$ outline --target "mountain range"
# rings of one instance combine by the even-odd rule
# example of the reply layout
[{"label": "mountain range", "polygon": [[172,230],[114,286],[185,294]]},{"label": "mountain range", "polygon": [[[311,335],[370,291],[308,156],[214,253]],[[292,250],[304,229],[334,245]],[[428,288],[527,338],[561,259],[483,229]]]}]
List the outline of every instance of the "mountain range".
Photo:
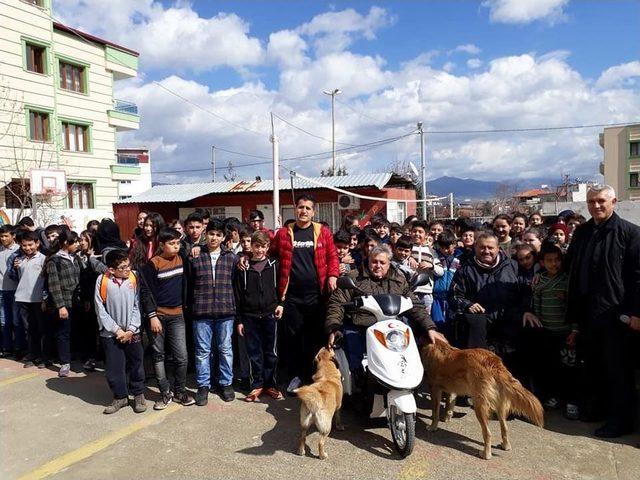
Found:
[{"label": "mountain range", "polygon": [[427,192],[432,195],[443,196],[447,195],[452,192],[457,201],[468,200],[487,200],[495,197],[497,189],[506,185],[510,193],[514,193],[533,188],[540,188],[542,184],[551,187],[558,185],[561,181],[560,178],[533,178],[524,180],[520,179],[503,181],[487,181],[446,176],[443,176],[427,182]]}]

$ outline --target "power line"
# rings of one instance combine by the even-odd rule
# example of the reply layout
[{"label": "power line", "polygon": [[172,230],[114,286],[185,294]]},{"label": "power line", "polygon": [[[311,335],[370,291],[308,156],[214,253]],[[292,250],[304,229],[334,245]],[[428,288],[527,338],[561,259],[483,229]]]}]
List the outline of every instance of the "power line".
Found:
[{"label": "power line", "polygon": [[[275,113],[272,114],[286,124],[308,135],[318,139],[332,143],[332,140],[326,138],[315,134],[308,131],[294,124],[283,118]],[[355,146],[352,144],[350,144],[336,141],[335,143],[338,144],[348,146]]]},{"label": "power line", "polygon": [[605,127],[620,126],[633,124],[638,122],[621,122],[619,123],[605,123],[599,124],[577,125],[566,126],[548,127],[519,128],[505,129],[472,130],[453,130],[447,131],[425,130],[425,133],[434,134],[464,134],[487,133],[527,132],[536,131],[548,131],[573,129],[590,128]]},{"label": "power line", "polygon": [[254,134],[264,137],[269,134],[262,132],[262,133],[239,124],[229,120],[218,114],[196,103],[181,95],[166,87],[159,82],[153,80],[152,83],[158,86],[174,96],[205,112],[210,114],[215,117],[224,122],[235,127]]},{"label": "power line", "polygon": [[[354,150],[354,153],[360,153],[374,149],[401,140],[416,133],[412,132],[401,136],[388,138],[360,145],[356,145],[352,147],[340,149],[343,151]],[[326,158],[331,158],[332,151],[327,151],[311,154],[284,158],[280,158],[282,162],[296,161],[317,161]],[[158,174],[183,173],[187,173],[205,171],[210,172],[211,168],[203,168],[201,169],[178,170],[162,171],[154,171],[151,173]],[[267,161],[246,163],[240,164],[234,164],[232,168],[239,168],[262,165],[272,164],[271,160]],[[223,171],[229,167],[217,167],[215,171]],[[269,157],[253,156],[256,158],[271,158]],[[239,154],[239,152],[231,152]]]}]

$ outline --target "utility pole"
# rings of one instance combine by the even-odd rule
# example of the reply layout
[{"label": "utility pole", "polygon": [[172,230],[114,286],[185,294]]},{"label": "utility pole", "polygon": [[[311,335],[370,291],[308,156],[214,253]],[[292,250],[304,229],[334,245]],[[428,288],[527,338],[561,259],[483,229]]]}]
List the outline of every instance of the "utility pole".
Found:
[{"label": "utility pole", "polygon": [[422,205],[423,207],[422,212],[423,216],[423,220],[427,220],[426,187],[426,176],[425,155],[424,138],[423,123],[418,121],[417,126],[420,137],[420,143],[421,151],[420,149],[421,167],[421,177],[422,199],[423,200]]},{"label": "utility pole", "polygon": [[331,91],[323,91],[324,94],[332,96],[331,97],[332,124],[332,163],[331,176],[335,176],[336,168],[336,159],[335,136],[335,96],[341,93],[340,89],[337,88]]},{"label": "utility pole", "polygon": [[216,163],[215,150],[215,146],[212,145],[212,158],[211,162],[212,170],[212,182],[215,182],[216,180]]},{"label": "utility pole", "polygon": [[273,173],[273,197],[272,201],[273,215],[273,226],[274,232],[279,226],[279,212],[280,208],[279,195],[279,145],[277,136],[275,134],[273,113],[271,111],[271,127],[272,133],[270,139],[272,143]]},{"label": "utility pole", "polygon": [[450,219],[453,219],[454,217],[454,209],[453,192],[449,194],[449,201],[450,215]]}]

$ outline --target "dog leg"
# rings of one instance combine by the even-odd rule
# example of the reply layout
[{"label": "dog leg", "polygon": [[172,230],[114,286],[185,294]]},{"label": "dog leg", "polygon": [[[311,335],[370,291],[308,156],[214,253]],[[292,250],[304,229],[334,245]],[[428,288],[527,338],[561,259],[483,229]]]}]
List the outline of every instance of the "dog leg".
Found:
[{"label": "dog leg", "polygon": [[507,413],[504,408],[500,408],[497,413],[500,425],[501,431],[502,440],[501,447],[504,451],[510,451],[512,447],[511,446],[508,436],[508,425],[506,420],[507,416]]},{"label": "dog leg", "polygon": [[491,445],[491,435],[488,424],[489,412],[489,408],[486,402],[482,399],[476,397],[474,399],[474,409],[477,418],[481,426],[484,443],[484,451],[480,454],[481,458],[488,460],[492,458]]},{"label": "dog leg", "polygon": [[335,410],[334,418],[334,422],[335,428],[339,431],[344,431],[346,427],[342,424],[341,420],[341,416],[340,409]]},{"label": "dog leg", "polygon": [[329,457],[328,456],[325,450],[325,442],[330,432],[331,428],[332,421],[332,417],[328,415],[324,412],[321,413],[319,412],[316,417],[316,426],[320,436],[318,446],[319,458],[323,460]]},{"label": "dog leg", "polygon": [[445,415],[443,421],[444,422],[448,422],[453,417],[456,398],[457,397],[455,393],[449,393],[447,399],[445,406]]},{"label": "dog leg", "polygon": [[428,431],[437,431],[440,415],[440,406],[441,402],[442,390],[434,387],[431,392],[432,406],[432,424],[428,427]]},{"label": "dog leg", "polygon": [[297,454],[303,456],[306,454],[306,438],[307,434],[312,422],[313,416],[304,404],[302,404],[300,412],[301,434],[299,440]]}]

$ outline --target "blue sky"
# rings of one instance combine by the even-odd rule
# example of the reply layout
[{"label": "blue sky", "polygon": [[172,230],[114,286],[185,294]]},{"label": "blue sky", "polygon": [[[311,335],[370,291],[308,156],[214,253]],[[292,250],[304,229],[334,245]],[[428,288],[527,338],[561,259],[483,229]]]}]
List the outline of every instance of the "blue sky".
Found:
[{"label": "blue sky", "polygon": [[[269,155],[269,112],[274,111],[288,121],[326,140],[314,138],[280,122],[277,127],[284,157],[329,150],[330,124],[329,103],[321,91],[338,87],[344,91],[336,105],[336,137],[339,142],[355,144],[406,134],[419,119],[430,130],[482,130],[639,121],[640,34],[635,31],[640,17],[640,1],[531,0],[335,2],[287,1],[236,1],[154,2],[150,0],[54,0],[54,14],[73,26],[140,51],[141,73],[135,80],[117,83],[117,96],[138,102],[143,118],[140,131],[120,137],[120,143],[150,146],[154,171],[167,172],[191,167],[195,173],[158,174],[157,181],[201,181],[203,173],[194,171],[208,167],[211,144],[243,152]],[[482,179],[529,178],[567,173],[584,177],[595,177],[602,152],[597,143],[598,128],[555,132],[439,135],[428,137],[428,167],[430,179],[444,174]],[[417,161],[416,140],[408,138],[371,151],[340,155],[339,160],[353,172],[382,171],[392,162]],[[251,158],[221,153],[220,162],[233,161],[240,176],[269,175],[269,165],[246,166]],[[326,157],[313,162],[288,164],[306,174],[316,174],[331,161]],[[186,97],[191,105],[169,93],[166,89]]]}]

